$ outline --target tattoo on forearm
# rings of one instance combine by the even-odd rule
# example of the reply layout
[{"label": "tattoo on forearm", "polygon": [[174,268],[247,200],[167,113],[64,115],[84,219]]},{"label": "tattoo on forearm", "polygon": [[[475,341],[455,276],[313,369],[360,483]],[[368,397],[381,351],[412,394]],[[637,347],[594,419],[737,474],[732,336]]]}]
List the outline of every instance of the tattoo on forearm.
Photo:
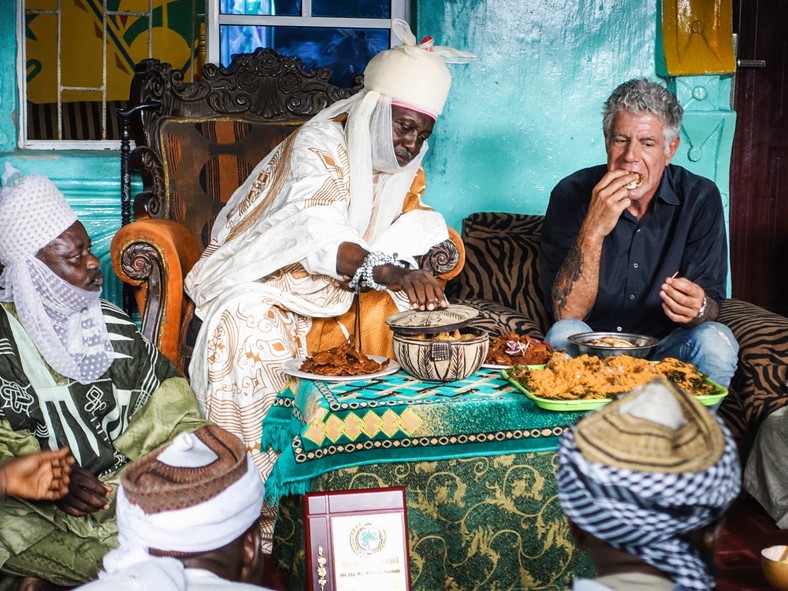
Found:
[{"label": "tattoo on forearm", "polygon": [[551,295],[554,303],[556,312],[565,308],[568,296],[571,294],[574,283],[581,277],[583,265],[583,256],[581,251],[576,244],[573,244],[563,264],[559,270],[554,281]]}]

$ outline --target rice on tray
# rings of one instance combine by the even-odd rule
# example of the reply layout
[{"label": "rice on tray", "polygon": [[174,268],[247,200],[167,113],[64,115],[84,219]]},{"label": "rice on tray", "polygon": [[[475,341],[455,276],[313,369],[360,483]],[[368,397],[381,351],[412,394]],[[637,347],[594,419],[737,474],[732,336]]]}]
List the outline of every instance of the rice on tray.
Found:
[{"label": "rice on tray", "polygon": [[613,398],[649,381],[653,377],[662,375],[679,387],[695,395],[708,395],[716,393],[714,385],[706,380],[707,376],[698,372],[694,365],[671,358],[667,358],[657,363],[625,355],[603,358],[585,355],[570,359],[561,353],[556,353],[548,361],[543,369],[531,369],[521,364],[508,369],[509,378],[514,379],[536,396],[548,399],[592,399]]}]

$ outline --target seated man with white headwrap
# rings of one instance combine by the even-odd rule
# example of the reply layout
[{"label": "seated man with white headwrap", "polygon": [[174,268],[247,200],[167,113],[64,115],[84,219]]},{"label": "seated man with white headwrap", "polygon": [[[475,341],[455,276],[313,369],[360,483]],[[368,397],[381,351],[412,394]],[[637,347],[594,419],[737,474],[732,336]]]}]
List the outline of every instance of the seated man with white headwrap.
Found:
[{"label": "seated man with white headwrap", "polygon": [[71,470],[68,494],[56,503],[31,503],[15,498],[0,499],[0,588],[45,589],[57,585],[74,585],[95,578],[105,553],[117,544],[112,490],[122,466],[171,440],[176,434],[204,425],[193,393],[183,376],[141,335],[128,315],[99,297],[103,280],[98,260],[91,252],[91,239],[60,191],[45,176],[25,176],[7,166],[0,202],[0,332],[0,461],[40,450],[54,450],[68,446],[75,459]]},{"label": "seated man with white headwrap", "polygon": [[715,586],[711,571],[724,513],[740,491],[740,471],[737,450],[732,436],[720,420],[691,396],[662,379],[656,379],[585,417],[562,436],[559,446],[557,475],[560,504],[570,520],[570,528],[579,547],[588,549],[598,577],[593,581],[576,579],[571,589],[581,591],[639,590],[666,591],[710,590]]},{"label": "seated man with white headwrap", "polygon": [[425,178],[420,166],[433,126],[446,101],[452,78],[444,61],[468,62],[473,55],[424,42],[418,46],[405,21],[395,21],[393,30],[406,44],[375,55],[364,70],[364,89],[353,97],[329,106],[287,138],[259,164],[217,217],[211,242],[186,279],[186,290],[196,305],[196,315],[203,320],[190,366],[190,377],[207,417],[244,439],[265,479],[277,458],[273,452],[259,451],[262,420],[287,379],[279,367],[287,360],[341,345],[355,329],[354,292],[360,291],[360,334],[364,354],[392,356],[391,337],[383,320],[392,313],[412,307],[430,310],[448,305],[439,282],[430,272],[419,269],[415,259],[450,237],[444,218],[421,203]]},{"label": "seated man with white headwrap", "polygon": [[211,591],[218,589],[260,590],[263,566],[258,523],[263,500],[264,488],[256,467],[241,441],[225,430],[213,425],[178,435],[171,444],[132,463],[123,473],[118,491],[117,512],[120,546],[106,555],[99,580],[79,588],[83,591]]}]

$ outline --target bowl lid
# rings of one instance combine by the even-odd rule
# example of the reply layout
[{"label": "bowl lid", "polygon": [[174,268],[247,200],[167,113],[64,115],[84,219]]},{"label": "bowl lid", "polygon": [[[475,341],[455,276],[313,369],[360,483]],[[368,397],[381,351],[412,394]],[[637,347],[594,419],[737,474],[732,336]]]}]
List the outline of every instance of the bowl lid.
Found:
[{"label": "bowl lid", "polygon": [[394,332],[403,334],[434,333],[457,329],[463,327],[479,315],[479,310],[470,306],[458,305],[452,305],[443,309],[436,309],[431,311],[409,310],[397,313],[388,317],[384,320]]}]

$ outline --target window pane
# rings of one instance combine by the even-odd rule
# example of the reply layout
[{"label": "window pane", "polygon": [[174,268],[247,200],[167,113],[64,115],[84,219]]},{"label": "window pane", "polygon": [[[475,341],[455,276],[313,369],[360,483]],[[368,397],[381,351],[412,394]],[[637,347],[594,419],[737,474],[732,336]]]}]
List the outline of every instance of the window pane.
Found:
[{"label": "window pane", "polygon": [[360,76],[371,57],[389,47],[389,29],[311,28],[304,27],[222,26],[220,34],[220,60],[223,65],[229,65],[232,55],[239,53],[248,53],[259,47],[275,48],[282,54],[301,58],[306,69],[313,69],[317,67],[329,67],[332,71],[331,83],[341,86],[351,86],[356,76]]},{"label": "window pane", "polygon": [[25,15],[26,23],[26,61],[27,99],[38,104],[57,102],[57,46],[53,43],[44,43],[39,40],[52,39],[52,32],[57,30],[57,14],[29,14]]},{"label": "window pane", "polygon": [[58,8],[58,4],[57,0],[26,0],[25,7],[26,10],[46,10],[53,11]]},{"label": "window pane", "polygon": [[372,18],[382,18],[389,19],[391,14],[390,0],[313,0],[312,7],[312,16],[339,17]]},{"label": "window pane", "polygon": [[220,13],[234,15],[252,15],[301,16],[301,0],[220,0]]},{"label": "window pane", "polygon": [[[103,42],[100,30],[96,28],[96,34],[90,35],[85,32],[91,30],[89,26],[71,26],[70,18],[68,20],[64,19],[61,28],[61,81],[64,86],[76,86],[96,88],[101,87],[103,82],[102,62]],[[74,13],[66,13],[66,17],[71,17]]]},{"label": "window pane", "polygon": [[124,0],[121,2],[107,2],[107,12],[112,11],[136,13],[142,12],[147,13],[149,6],[149,0]]}]

